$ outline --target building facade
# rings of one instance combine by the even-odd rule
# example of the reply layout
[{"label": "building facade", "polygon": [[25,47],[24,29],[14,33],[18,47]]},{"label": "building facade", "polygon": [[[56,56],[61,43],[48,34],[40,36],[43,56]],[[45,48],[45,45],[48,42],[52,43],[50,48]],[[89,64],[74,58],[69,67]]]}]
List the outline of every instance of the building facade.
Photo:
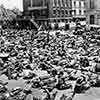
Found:
[{"label": "building facade", "polygon": [[34,18],[36,21],[43,22],[48,22],[46,21],[58,23],[61,22],[69,23],[73,20],[74,21],[77,19],[86,20],[86,0],[23,0],[24,15],[27,16],[32,16],[30,17],[34,16]]},{"label": "building facade", "polygon": [[87,0],[87,20],[88,24],[95,24],[100,25],[100,0]]},{"label": "building facade", "polygon": [[47,5],[48,7],[47,1],[49,0],[23,0],[23,3],[24,15],[28,17],[32,17],[30,18],[34,17],[35,20],[40,21],[47,21],[48,19],[48,9]]},{"label": "building facade", "polygon": [[71,0],[23,0],[23,4],[24,14],[26,16],[32,16],[30,17],[34,16],[34,18],[36,21],[45,22],[49,21],[50,22],[65,22],[67,23],[71,21],[72,17],[71,11],[72,5]]},{"label": "building facade", "polygon": [[72,12],[71,14],[72,10],[71,8],[72,8],[71,0],[49,0],[49,20],[52,22],[64,22],[69,23],[72,19]]},{"label": "building facade", "polygon": [[87,12],[86,7],[86,0],[72,0],[72,13],[73,19],[74,21],[78,19],[82,21],[86,20],[86,10]]}]

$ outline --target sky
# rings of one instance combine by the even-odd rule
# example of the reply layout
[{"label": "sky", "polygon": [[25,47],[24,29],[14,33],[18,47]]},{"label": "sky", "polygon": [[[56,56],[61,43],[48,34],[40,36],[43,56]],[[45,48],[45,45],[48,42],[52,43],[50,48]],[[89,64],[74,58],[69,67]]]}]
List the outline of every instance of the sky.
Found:
[{"label": "sky", "polygon": [[4,8],[11,9],[12,9],[16,7],[17,8],[22,11],[23,11],[23,0],[0,0],[0,6],[2,4],[6,7]]}]

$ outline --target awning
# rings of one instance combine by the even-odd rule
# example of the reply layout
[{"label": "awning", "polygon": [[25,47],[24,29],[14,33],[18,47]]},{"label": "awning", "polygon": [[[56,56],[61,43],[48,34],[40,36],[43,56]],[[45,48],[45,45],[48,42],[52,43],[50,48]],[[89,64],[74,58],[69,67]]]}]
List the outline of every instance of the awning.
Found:
[{"label": "awning", "polygon": [[42,10],[47,9],[47,6],[41,6],[37,7],[28,7],[28,10]]}]

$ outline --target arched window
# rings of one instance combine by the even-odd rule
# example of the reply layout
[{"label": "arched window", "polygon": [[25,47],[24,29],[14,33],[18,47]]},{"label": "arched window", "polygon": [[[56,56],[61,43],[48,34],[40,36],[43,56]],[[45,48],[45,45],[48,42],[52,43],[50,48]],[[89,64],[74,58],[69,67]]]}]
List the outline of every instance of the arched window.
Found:
[{"label": "arched window", "polygon": [[60,10],[57,10],[57,13],[59,17],[60,15]]},{"label": "arched window", "polygon": [[61,16],[64,16],[64,10],[61,10]]},{"label": "arched window", "polygon": [[53,13],[53,15],[56,15],[56,10],[54,8]]}]

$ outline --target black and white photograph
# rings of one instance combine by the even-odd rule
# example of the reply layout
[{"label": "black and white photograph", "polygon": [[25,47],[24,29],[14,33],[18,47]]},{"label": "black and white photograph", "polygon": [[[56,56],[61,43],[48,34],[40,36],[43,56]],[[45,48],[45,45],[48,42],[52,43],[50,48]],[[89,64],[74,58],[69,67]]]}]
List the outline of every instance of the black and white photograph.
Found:
[{"label": "black and white photograph", "polygon": [[0,100],[100,100],[100,0],[0,0]]}]

